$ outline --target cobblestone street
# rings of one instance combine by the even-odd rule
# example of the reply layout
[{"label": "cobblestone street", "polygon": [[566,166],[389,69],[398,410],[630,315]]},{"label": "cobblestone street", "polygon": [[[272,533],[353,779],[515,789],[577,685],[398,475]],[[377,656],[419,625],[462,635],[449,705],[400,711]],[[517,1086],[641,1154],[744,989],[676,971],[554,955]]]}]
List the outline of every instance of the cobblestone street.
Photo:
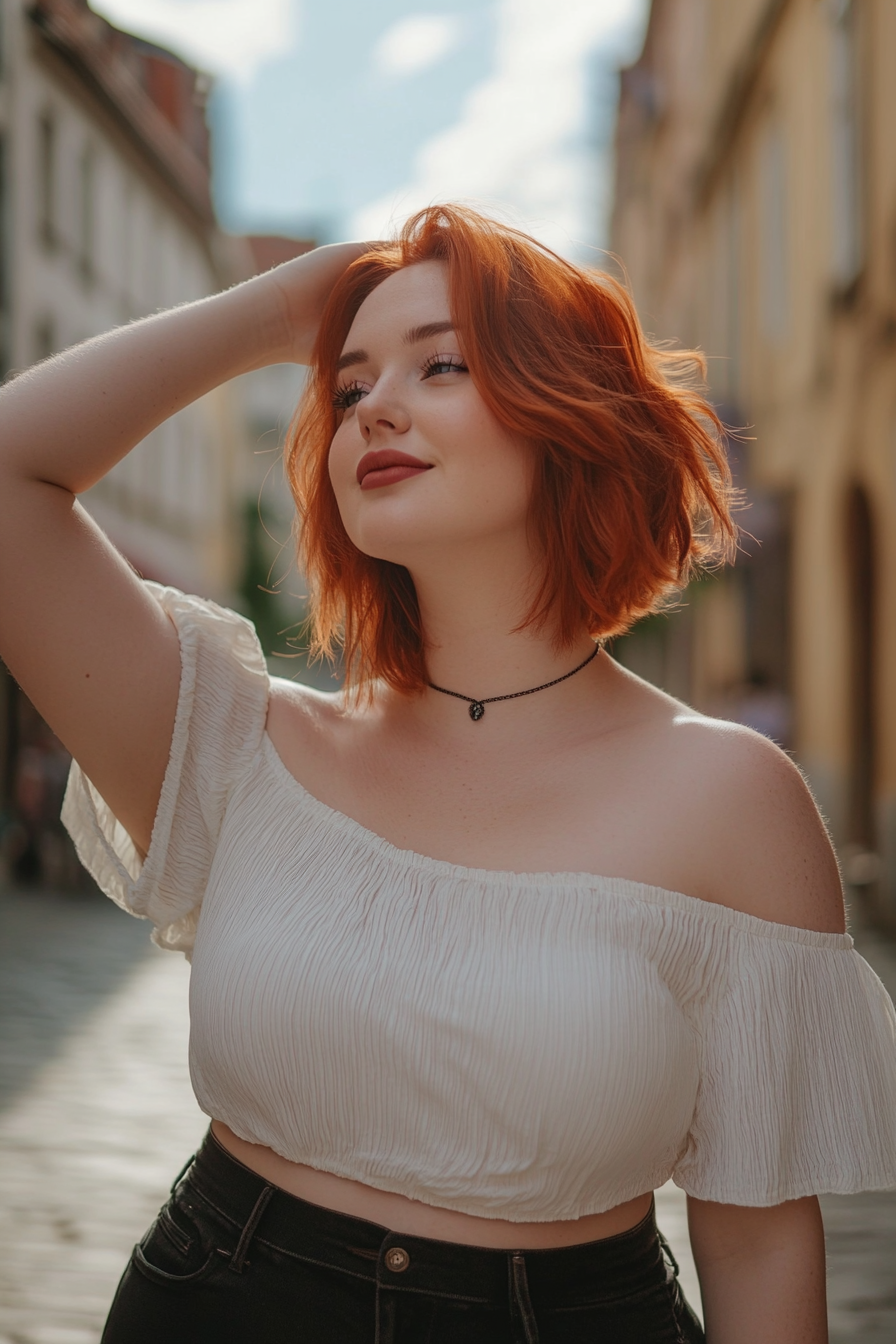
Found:
[{"label": "cobblestone street", "polygon": [[[206,1123],[191,1095],[186,1066],[188,968],[181,957],[156,951],[148,942],[148,925],[130,919],[95,894],[0,891],[0,1296],[0,1344],[97,1344],[107,1307],[132,1244],[152,1218],[174,1176],[200,1139]],[[829,1244],[831,1343],[893,1344],[896,1339],[896,1193],[824,1199]],[[700,1302],[686,1236],[683,1196],[670,1185],[659,1194],[660,1220],[681,1264],[686,1292],[694,1303]],[[892,992],[896,987],[896,954],[892,947],[863,936],[860,946]]]}]

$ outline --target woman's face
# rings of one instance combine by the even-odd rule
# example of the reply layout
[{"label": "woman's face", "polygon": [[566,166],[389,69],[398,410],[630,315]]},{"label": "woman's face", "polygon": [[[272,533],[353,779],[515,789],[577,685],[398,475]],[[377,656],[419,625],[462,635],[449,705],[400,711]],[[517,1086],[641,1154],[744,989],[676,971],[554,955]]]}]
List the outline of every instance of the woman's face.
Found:
[{"label": "woman's face", "polygon": [[509,434],[485,405],[465,366],[462,332],[456,332],[451,324],[445,264],[431,260],[402,269],[380,284],[360,307],[344,345],[335,396],[341,418],[330,448],[329,472],[346,532],[363,553],[411,567],[428,553],[497,540],[503,534],[525,537],[533,467],[533,452]]}]

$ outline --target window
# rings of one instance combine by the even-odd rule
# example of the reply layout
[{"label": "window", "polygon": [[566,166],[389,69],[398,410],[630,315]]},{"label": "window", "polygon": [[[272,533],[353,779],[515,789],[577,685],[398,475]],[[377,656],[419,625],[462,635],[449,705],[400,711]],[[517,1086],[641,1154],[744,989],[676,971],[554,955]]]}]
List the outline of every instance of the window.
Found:
[{"label": "window", "polygon": [[49,111],[44,111],[38,119],[37,170],[37,192],[38,232],[41,240],[48,249],[53,249],[57,244],[57,131],[55,116]]},{"label": "window", "polygon": [[95,177],[95,152],[93,146],[88,144],[82,152],[79,164],[78,254],[78,266],[83,279],[89,282],[95,278]]},{"label": "window", "polygon": [[56,339],[55,324],[52,316],[47,315],[39,319],[34,329],[34,360],[38,362],[51,357],[56,351]]},{"label": "window", "polygon": [[8,215],[9,203],[7,197],[8,186],[7,179],[7,155],[5,138],[0,137],[0,334],[0,379],[4,376],[7,370],[6,326],[5,316],[9,301],[7,272],[9,225]]},{"label": "window", "polygon": [[732,175],[724,186],[718,197],[714,222],[714,266],[711,279],[712,325],[712,349],[719,357],[713,364],[712,390],[721,397],[728,407],[736,403],[739,383],[741,300],[741,225],[738,183]]},{"label": "window", "polygon": [[760,174],[762,225],[761,278],[761,316],[763,333],[770,341],[781,341],[787,333],[789,300],[787,155],[783,128],[778,121],[770,121],[764,130],[760,150]]},{"label": "window", "polygon": [[842,291],[850,288],[858,277],[864,260],[863,233],[860,78],[856,7],[853,0],[830,0],[832,44],[831,97],[832,196],[831,207],[832,233],[832,276],[835,286]]},{"label": "window", "polygon": [[132,183],[130,177],[126,175],[121,182],[119,194],[117,280],[126,317],[131,315],[131,309],[135,307],[132,300],[135,287],[134,278],[135,264],[133,231],[134,227],[134,196]]}]

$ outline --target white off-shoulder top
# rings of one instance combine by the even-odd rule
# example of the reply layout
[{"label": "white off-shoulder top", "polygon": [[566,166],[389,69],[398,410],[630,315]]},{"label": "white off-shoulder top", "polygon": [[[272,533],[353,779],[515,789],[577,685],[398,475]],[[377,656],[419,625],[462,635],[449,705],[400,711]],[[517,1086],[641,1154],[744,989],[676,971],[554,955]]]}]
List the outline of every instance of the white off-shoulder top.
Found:
[{"label": "white off-shoulder top", "polygon": [[252,625],[209,602],[150,585],[180,633],[182,672],[173,743],[146,862],[77,765],[73,766],[62,815],[84,863],[111,899],[154,924],[157,943],[192,955],[190,1071],[199,1105],[240,1136],[292,1160],[447,1209],[515,1221],[565,1220],[600,1212],[673,1179],[686,1191],[705,1200],[764,1206],[811,1194],[896,1186],[896,1020],[889,996],[848,937],[779,925],[640,882],[580,873],[516,873],[470,869],[399,849],[312,797],[283,766],[265,730],[269,677]]}]

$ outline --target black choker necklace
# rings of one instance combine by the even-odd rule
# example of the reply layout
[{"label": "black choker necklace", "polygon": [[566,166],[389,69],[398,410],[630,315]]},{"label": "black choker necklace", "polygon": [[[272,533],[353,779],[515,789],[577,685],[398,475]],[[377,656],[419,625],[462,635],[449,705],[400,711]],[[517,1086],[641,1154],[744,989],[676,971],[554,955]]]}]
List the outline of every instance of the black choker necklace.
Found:
[{"label": "black choker necklace", "polygon": [[469,706],[469,715],[474,722],[483,719],[486,704],[510,700],[527,696],[556,685],[570,678],[590,664],[601,650],[601,643],[597,643],[593,652],[581,663],[571,671],[546,683],[524,691],[480,699],[467,696],[427,682],[428,687],[446,695],[466,701]]}]

